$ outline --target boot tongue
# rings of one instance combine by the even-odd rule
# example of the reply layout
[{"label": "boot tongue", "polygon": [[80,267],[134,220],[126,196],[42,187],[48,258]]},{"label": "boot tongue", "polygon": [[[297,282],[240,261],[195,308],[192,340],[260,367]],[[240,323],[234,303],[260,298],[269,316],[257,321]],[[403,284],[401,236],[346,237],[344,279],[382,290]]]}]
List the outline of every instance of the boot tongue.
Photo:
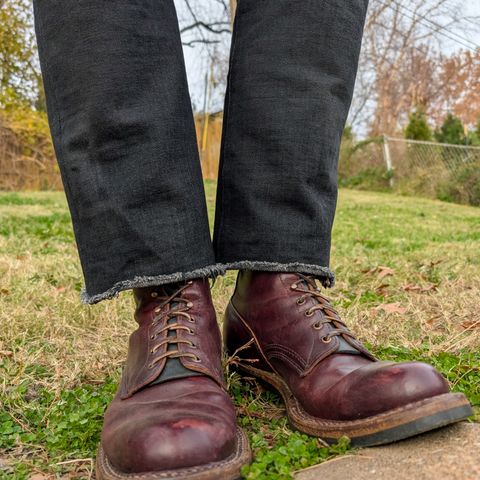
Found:
[{"label": "boot tongue", "polygon": [[[355,355],[359,355],[363,354],[353,346],[348,343],[342,336],[337,336],[339,343],[339,347],[335,353],[350,354]],[[308,282],[302,278],[300,278],[299,285],[301,285],[309,290],[314,291],[314,287]]]},{"label": "boot tongue", "polygon": [[360,352],[354,347],[347,342],[343,337],[339,336],[340,337],[337,337],[339,341],[339,347],[337,351],[334,353],[341,353],[357,355],[361,355],[361,352]]},{"label": "boot tongue", "polygon": [[177,283],[173,283],[162,285],[158,288],[158,290],[160,295],[163,296],[167,297],[172,295],[181,288],[184,284],[183,282],[175,282]]},{"label": "boot tongue", "polygon": [[[182,363],[179,358],[167,358],[165,365],[160,374],[156,379],[152,381],[149,385],[156,385],[171,380],[196,376],[205,376],[201,373],[187,369]],[[176,283],[174,284],[168,284],[161,287],[161,294],[165,294],[167,297],[173,295],[182,285],[182,283]],[[168,344],[167,351],[177,350],[177,344]],[[177,317],[168,319],[167,324],[173,324],[177,322]],[[179,304],[173,301],[170,305],[170,309],[175,309]],[[173,337],[177,334],[172,330],[168,332],[168,337]]]}]

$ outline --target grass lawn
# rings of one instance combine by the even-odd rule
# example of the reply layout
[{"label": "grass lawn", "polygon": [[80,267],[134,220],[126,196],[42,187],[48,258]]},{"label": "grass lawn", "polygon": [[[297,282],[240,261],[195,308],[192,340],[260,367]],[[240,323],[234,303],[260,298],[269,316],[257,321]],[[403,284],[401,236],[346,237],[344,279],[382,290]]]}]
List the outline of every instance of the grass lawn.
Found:
[{"label": "grass lawn", "polygon": [[[118,300],[87,307],[80,304],[81,274],[65,200],[63,193],[0,193],[0,479],[93,478],[93,462],[102,422],[102,413],[115,391],[125,356],[128,336],[134,327],[131,296],[124,292]],[[332,267],[336,270],[338,281],[330,294],[354,332],[382,358],[403,360],[420,359],[432,363],[446,375],[454,390],[465,392],[476,407],[476,421],[480,417],[480,209],[427,200],[376,193],[342,190],[334,231]],[[228,372],[229,387],[238,407],[240,424],[247,430],[256,456],[254,464],[243,473],[246,479],[288,479],[296,471],[348,451],[348,439],[328,448],[319,440],[292,431],[285,421],[283,408],[277,397],[253,382],[240,382],[235,373]],[[213,291],[219,320],[234,286],[234,275],[231,271],[227,276],[217,279]],[[206,182],[207,196],[212,221],[215,183]]]}]

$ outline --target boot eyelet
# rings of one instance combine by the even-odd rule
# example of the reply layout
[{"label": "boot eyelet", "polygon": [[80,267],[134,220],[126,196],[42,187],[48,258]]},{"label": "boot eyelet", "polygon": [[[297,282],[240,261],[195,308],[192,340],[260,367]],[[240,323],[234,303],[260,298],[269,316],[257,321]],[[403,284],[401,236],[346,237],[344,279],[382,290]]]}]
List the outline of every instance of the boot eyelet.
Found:
[{"label": "boot eyelet", "polygon": [[296,303],[298,304],[296,305],[301,305],[305,304],[306,301],[305,298],[301,297],[298,299],[297,299]]},{"label": "boot eyelet", "polygon": [[305,316],[309,317],[313,316],[315,312],[311,311],[312,310],[308,310],[305,312]]},{"label": "boot eyelet", "polygon": [[150,338],[152,340],[154,340],[156,336],[157,335],[151,335]]},{"label": "boot eyelet", "polygon": [[192,285],[193,283],[193,281],[191,280],[187,282],[188,285]]},{"label": "boot eyelet", "polygon": [[195,318],[191,317],[189,317],[188,320],[190,323],[196,323],[196,322]]},{"label": "boot eyelet", "polygon": [[158,292],[152,292],[151,295],[151,297],[155,298],[158,297]]},{"label": "boot eyelet", "polygon": [[291,289],[294,290],[296,290],[298,286],[295,282],[294,284],[291,285]]},{"label": "boot eyelet", "polygon": [[192,357],[192,361],[196,363],[201,363],[201,359],[197,356],[196,355],[193,359]]},{"label": "boot eyelet", "polygon": [[191,342],[190,347],[193,349],[197,349],[197,345]]},{"label": "boot eyelet", "polygon": [[328,336],[324,336],[323,338],[322,336],[322,341],[323,343],[327,343],[327,344],[331,342],[332,340],[332,338]]},{"label": "boot eyelet", "polygon": [[187,302],[186,306],[188,307],[186,308],[190,308],[189,309],[193,307],[193,303],[189,301],[190,302]]},{"label": "boot eyelet", "polygon": [[158,314],[159,312],[160,314],[161,308],[157,307],[158,308],[155,308],[154,312]]},{"label": "boot eyelet", "polygon": [[153,369],[154,367],[154,365],[153,364],[149,364],[148,367],[148,369]]},{"label": "boot eyelet", "polygon": [[317,324],[316,322],[313,326],[313,328],[316,330],[320,330],[322,328],[322,324],[317,322]]},{"label": "boot eyelet", "polygon": [[191,335],[195,335],[195,331],[189,328],[188,331],[189,334]]}]

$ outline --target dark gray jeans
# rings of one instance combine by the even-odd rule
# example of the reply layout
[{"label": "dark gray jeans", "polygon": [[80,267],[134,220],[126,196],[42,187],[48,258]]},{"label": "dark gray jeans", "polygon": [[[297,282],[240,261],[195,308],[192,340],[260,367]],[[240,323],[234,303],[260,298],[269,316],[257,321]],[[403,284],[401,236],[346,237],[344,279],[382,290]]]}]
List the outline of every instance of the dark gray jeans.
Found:
[{"label": "dark gray jeans", "polygon": [[34,0],[37,35],[51,130],[72,218],[86,285],[83,298],[89,304],[114,296],[121,290],[222,273],[226,269],[247,269],[277,271],[298,271],[317,275],[326,286],[333,283],[333,273],[328,269],[332,226],[336,206],[338,149],[352,95],[368,0],[239,0],[235,21],[225,108],[214,237],[210,238],[205,199],[174,0]]}]

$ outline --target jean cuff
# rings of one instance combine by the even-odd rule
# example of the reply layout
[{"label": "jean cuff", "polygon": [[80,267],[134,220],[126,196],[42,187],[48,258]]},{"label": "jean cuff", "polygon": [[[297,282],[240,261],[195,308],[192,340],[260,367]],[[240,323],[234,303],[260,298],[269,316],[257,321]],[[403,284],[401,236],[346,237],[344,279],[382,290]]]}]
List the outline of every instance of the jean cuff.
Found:
[{"label": "jean cuff", "polygon": [[301,263],[300,262],[286,263],[281,263],[261,261],[252,261],[245,260],[220,265],[224,270],[241,270],[264,271],[274,272],[311,274],[317,278],[325,288],[333,287],[335,283],[335,274],[327,267],[318,265]]},{"label": "jean cuff", "polygon": [[225,273],[225,268],[219,264],[214,264],[198,269],[186,272],[178,272],[170,274],[166,274],[153,276],[137,276],[129,280],[124,280],[116,283],[109,289],[102,293],[90,295],[84,287],[81,293],[81,299],[84,304],[94,304],[107,299],[111,299],[118,296],[121,291],[129,290],[135,288],[149,287],[184,281],[199,278],[214,278]]}]

